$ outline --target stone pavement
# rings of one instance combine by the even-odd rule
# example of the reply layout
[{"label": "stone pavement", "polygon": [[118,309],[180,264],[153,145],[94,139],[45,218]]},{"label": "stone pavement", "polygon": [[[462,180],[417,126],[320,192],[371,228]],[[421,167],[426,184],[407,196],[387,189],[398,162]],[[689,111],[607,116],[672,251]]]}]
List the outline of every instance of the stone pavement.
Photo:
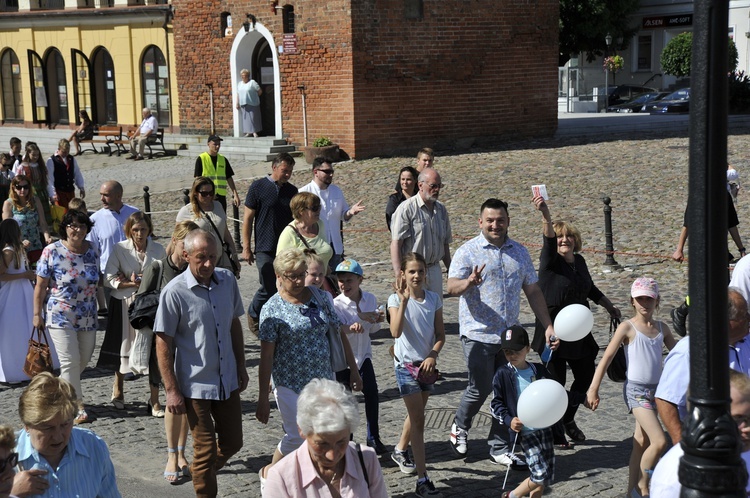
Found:
[{"label": "stone pavement", "polygon": [[[585,255],[595,282],[628,317],[631,313],[628,298],[630,284],[638,275],[654,276],[662,287],[661,319],[668,321],[668,310],[679,304],[687,288],[687,264],[676,264],[669,259],[679,234],[687,192],[688,138],[678,133],[654,136],[654,131],[636,138],[598,142],[591,138],[566,138],[520,142],[464,154],[439,154],[435,164],[446,186],[440,194],[451,217],[454,236],[452,251],[477,232],[477,210],[484,199],[495,196],[510,202],[511,236],[527,246],[536,262],[540,245],[541,217],[531,206],[530,184],[545,183],[551,196],[550,206],[554,217],[574,221],[583,233]],[[162,422],[146,414],[147,382],[145,378],[125,384],[127,411],[116,411],[110,404],[112,374],[91,368],[84,373],[83,385],[97,421],[88,426],[109,443],[123,497],[193,495],[191,483],[169,487],[162,478],[166,449]],[[457,331],[457,299],[447,298],[444,307],[448,339],[437,365],[444,374],[429,402],[426,435],[429,474],[446,496],[499,496],[505,469],[489,463],[484,437],[488,428],[488,403],[472,428],[467,461],[453,459],[447,440],[450,422],[467,379]],[[582,408],[576,420],[589,439],[574,450],[557,453],[555,482],[547,496],[624,496],[634,420],[627,413],[621,397],[621,385],[605,380],[601,389],[602,404],[595,414]],[[383,210],[401,166],[412,164],[413,158],[395,157],[337,164],[335,180],[351,203],[363,198],[367,209],[345,227],[346,252],[363,263],[366,278],[363,288],[374,293],[380,302],[386,302],[392,280]],[[246,332],[246,354],[251,383],[243,395],[244,447],[219,475],[220,496],[259,496],[258,469],[267,463],[282,433],[278,412],[273,411],[267,427],[253,419],[257,398],[258,342]],[[126,201],[142,208],[139,190],[144,182],[153,186],[152,211],[175,211],[181,204],[179,192],[160,187],[163,177],[177,187],[190,185],[193,161],[182,158],[167,158],[135,162],[86,155],[80,161],[88,186],[90,210],[98,207],[97,187],[104,178],[119,179],[136,195]],[[391,447],[397,440],[406,411],[397,391],[388,349],[393,340],[385,329],[373,338],[374,363],[380,389],[381,439]],[[623,270],[613,271],[604,265],[603,196],[612,197],[616,258]],[[415,478],[401,474],[387,455],[381,460],[390,496],[409,496],[414,492]],[[747,135],[734,135],[729,138],[729,159],[744,180],[750,173],[750,161],[745,155]],[[22,388],[0,385],[0,420],[17,425],[17,401]],[[236,165],[238,186],[245,193],[251,177],[269,169],[268,164]],[[255,268],[244,265],[240,286],[247,305],[257,285]],[[750,201],[741,190],[738,207],[741,235],[749,239]],[[608,319],[602,308],[594,309],[596,339],[603,348],[608,340]],[[157,240],[165,243],[174,219],[173,213],[154,214]],[[299,167],[291,182],[300,187],[310,180],[309,170]],[[511,489],[528,475],[511,470],[506,489]],[[533,316],[523,300],[522,322],[532,329]],[[365,440],[364,409],[355,440]]]}]

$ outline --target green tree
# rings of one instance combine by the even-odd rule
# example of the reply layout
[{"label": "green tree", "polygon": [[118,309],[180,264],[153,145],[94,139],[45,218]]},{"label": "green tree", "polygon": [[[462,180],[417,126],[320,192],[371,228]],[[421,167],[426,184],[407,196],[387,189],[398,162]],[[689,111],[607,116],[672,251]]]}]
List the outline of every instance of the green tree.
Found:
[{"label": "green tree", "polygon": [[[685,32],[673,38],[664,48],[661,55],[661,66],[664,73],[675,76],[679,78],[689,76],[691,71],[692,39],[692,32]],[[738,52],[734,42],[730,37],[728,45],[728,69],[731,73],[736,70],[738,62]]]},{"label": "green tree", "polygon": [[584,52],[589,62],[605,54],[607,47],[605,40],[606,35],[610,33],[613,38],[613,43],[609,50],[609,55],[613,55],[619,50],[624,50],[632,37],[638,30],[637,26],[631,27],[628,21],[640,6],[640,0],[560,0],[560,32],[559,36],[560,66],[566,63],[573,55]]}]

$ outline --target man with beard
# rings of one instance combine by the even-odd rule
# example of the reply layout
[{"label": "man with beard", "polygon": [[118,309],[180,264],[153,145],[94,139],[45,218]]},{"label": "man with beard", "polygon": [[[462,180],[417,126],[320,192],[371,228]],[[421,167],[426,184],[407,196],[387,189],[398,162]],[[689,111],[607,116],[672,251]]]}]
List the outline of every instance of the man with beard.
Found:
[{"label": "man with beard", "polygon": [[443,297],[442,274],[439,264],[441,259],[448,270],[451,265],[451,257],[449,247],[452,237],[451,228],[446,208],[438,199],[442,186],[440,174],[433,168],[427,168],[418,176],[418,194],[401,203],[393,215],[391,222],[392,240],[390,250],[392,265],[397,280],[401,271],[401,258],[409,252],[419,253],[425,258],[427,265],[427,288]]},{"label": "man with beard", "polygon": [[[545,329],[546,342],[555,350],[559,345],[559,340],[554,339],[554,331],[543,294],[538,284],[538,277],[527,249],[508,237],[509,217],[506,202],[492,198],[485,201],[480,208],[479,226],[482,232],[457,250],[449,271],[447,289],[449,296],[459,296],[459,322],[460,336],[468,371],[468,386],[464,392],[452,426],[450,438],[451,448],[458,457],[466,457],[468,447],[468,432],[476,415],[493,389],[492,383],[496,364],[503,364],[505,359],[501,352],[501,335],[512,326],[519,324],[521,290],[525,295],[532,310]],[[526,469],[526,461],[509,451],[509,429],[493,418],[488,440],[491,462],[519,469]]]}]

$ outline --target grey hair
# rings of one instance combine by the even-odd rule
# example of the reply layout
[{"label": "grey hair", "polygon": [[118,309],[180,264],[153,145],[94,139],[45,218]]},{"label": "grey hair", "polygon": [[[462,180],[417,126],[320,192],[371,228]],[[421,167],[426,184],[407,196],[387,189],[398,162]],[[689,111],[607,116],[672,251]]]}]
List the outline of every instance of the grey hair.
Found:
[{"label": "grey hair", "polygon": [[152,112],[150,108],[149,107],[145,107],[141,110],[144,112],[147,112],[150,116],[152,113]]},{"label": "grey hair", "polygon": [[[729,300],[728,298],[728,320],[737,320],[744,316],[748,313],[747,303],[740,289],[731,285],[728,289]],[[732,299],[733,294],[736,298]]]},{"label": "grey hair", "polygon": [[185,237],[184,242],[184,251],[191,255],[196,244],[199,239],[209,241],[214,244],[215,248],[218,248],[218,244],[215,236],[210,232],[200,228],[195,230],[190,231]]},{"label": "grey hair", "polygon": [[439,173],[433,168],[426,168],[420,172],[418,178],[418,182],[422,182],[422,183],[427,181],[427,176],[430,175],[435,175],[436,180],[439,181],[441,180],[441,177]]},{"label": "grey hair", "polygon": [[336,433],[345,429],[353,433],[359,422],[359,413],[356,399],[351,393],[347,392],[343,384],[327,379],[316,378],[310,381],[302,390],[297,400],[297,424],[301,433],[307,436],[314,434]]}]

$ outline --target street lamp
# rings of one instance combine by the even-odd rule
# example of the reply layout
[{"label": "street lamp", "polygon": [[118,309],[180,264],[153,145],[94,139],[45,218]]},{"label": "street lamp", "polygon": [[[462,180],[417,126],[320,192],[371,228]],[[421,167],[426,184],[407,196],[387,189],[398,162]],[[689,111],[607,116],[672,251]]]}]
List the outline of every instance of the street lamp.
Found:
[{"label": "street lamp", "polygon": [[[606,113],[608,105],[608,100],[609,95],[608,88],[608,73],[609,71],[605,64],[605,87],[604,91],[605,99],[605,104],[604,109]],[[609,48],[611,44],[613,39],[610,33],[606,33],[605,40],[607,48],[605,54],[605,61],[608,54]]]}]

